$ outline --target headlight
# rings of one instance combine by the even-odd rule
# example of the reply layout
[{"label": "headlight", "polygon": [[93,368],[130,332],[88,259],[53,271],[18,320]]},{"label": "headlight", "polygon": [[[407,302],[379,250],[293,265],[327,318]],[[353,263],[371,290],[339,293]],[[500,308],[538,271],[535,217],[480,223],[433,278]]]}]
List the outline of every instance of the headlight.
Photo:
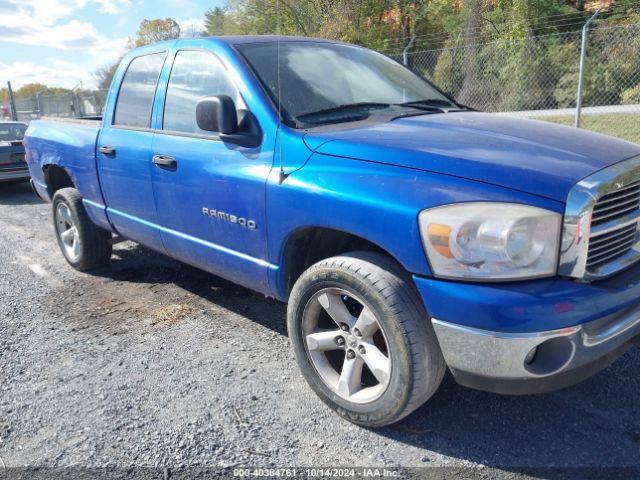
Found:
[{"label": "headlight", "polygon": [[561,225],[561,215],[544,209],[517,204],[495,203],[463,203],[425,210],[419,214],[420,229],[424,245],[434,274],[443,278],[488,280],[515,280],[551,276],[556,273]]}]

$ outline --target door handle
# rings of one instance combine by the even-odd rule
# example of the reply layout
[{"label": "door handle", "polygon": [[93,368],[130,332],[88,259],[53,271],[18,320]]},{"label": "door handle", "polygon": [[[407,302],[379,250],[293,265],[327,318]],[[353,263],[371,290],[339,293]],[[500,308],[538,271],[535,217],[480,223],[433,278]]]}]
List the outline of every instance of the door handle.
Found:
[{"label": "door handle", "polygon": [[177,162],[175,158],[170,156],[162,155],[155,155],[152,160],[154,164],[161,168],[169,170],[177,170]]},{"label": "door handle", "polygon": [[100,154],[101,153],[107,156],[111,156],[112,157],[116,155],[116,149],[113,147],[106,145],[99,147]]}]

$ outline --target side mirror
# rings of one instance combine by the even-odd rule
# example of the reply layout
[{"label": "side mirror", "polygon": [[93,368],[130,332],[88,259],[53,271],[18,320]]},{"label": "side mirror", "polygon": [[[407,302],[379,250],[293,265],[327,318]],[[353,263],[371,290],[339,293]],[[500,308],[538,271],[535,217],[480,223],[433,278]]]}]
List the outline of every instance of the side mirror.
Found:
[{"label": "side mirror", "polygon": [[196,119],[198,127],[203,130],[228,135],[237,133],[238,127],[238,121],[236,107],[234,101],[228,95],[219,95],[201,99],[197,104],[196,109]]}]

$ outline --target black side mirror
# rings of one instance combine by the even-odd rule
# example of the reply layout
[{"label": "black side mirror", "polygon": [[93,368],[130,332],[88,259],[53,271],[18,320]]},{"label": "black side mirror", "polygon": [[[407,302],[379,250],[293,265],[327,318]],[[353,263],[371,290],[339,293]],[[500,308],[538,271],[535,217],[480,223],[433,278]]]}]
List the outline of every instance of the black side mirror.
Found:
[{"label": "black side mirror", "polygon": [[196,109],[196,119],[198,127],[202,130],[219,133],[224,135],[235,134],[238,129],[238,121],[236,107],[234,101],[228,95],[219,95],[201,99],[197,104]]}]

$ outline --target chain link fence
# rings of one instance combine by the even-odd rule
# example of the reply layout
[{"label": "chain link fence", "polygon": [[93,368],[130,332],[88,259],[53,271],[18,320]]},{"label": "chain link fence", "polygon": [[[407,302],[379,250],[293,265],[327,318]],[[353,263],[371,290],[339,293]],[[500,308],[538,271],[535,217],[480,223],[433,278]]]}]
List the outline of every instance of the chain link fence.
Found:
[{"label": "chain link fence", "polygon": [[[577,95],[579,80],[582,31],[568,33],[540,36],[514,41],[495,41],[470,45],[460,45],[464,39],[451,40],[443,49],[411,52],[408,56],[409,66],[455,97],[461,103],[479,110],[540,119],[570,125],[575,123]],[[595,24],[588,32],[584,78],[583,108],[581,112],[581,127],[640,143],[640,24],[606,27]],[[394,57],[402,62],[402,55]]]},{"label": "chain link fence", "polygon": [[[89,117],[101,115],[107,91],[96,90],[98,91],[89,91],[73,92],[54,94],[38,94],[27,97],[16,97],[15,102],[16,110],[19,121],[28,122],[45,116],[50,117]],[[11,110],[9,102],[0,106],[0,118],[3,116],[8,119],[11,115]]]},{"label": "chain link fence", "polygon": [[[407,57],[410,67],[455,97],[461,103],[479,110],[544,120],[569,125],[575,125],[577,95],[579,80],[582,31],[532,37],[519,40],[504,40],[466,44],[462,36],[450,39],[442,49],[410,52]],[[640,24],[609,26],[595,22],[588,32],[584,78],[583,106],[580,117],[581,127],[640,143]],[[52,95],[41,94],[26,98],[16,98],[16,108],[19,120],[26,121],[44,116],[67,117],[81,117],[101,115],[107,91],[83,91]],[[10,115],[10,107],[0,104],[0,117]],[[403,61],[403,55],[392,55],[399,61]]]}]

